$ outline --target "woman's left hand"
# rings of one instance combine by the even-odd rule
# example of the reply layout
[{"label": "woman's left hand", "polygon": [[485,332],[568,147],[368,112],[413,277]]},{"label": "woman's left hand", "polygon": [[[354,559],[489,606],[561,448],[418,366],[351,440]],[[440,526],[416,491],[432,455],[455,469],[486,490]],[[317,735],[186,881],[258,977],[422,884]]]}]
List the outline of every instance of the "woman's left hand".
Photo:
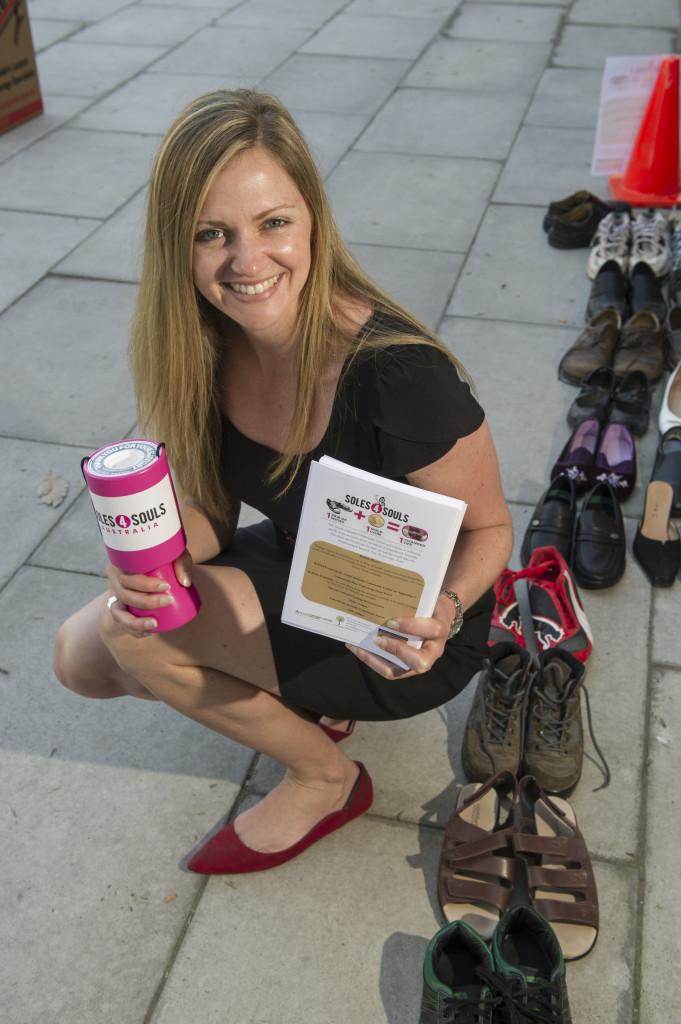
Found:
[{"label": "woman's left hand", "polygon": [[375,654],[350,644],[346,645],[358,658],[386,679],[393,679],[419,675],[429,670],[444,651],[445,643],[451,627],[451,622],[440,617],[424,618],[406,617],[391,621],[387,628],[425,638],[421,648],[413,647],[405,642],[385,636],[377,637],[374,642],[379,650],[385,650],[401,659],[410,668],[403,668],[381,657],[379,653]]}]

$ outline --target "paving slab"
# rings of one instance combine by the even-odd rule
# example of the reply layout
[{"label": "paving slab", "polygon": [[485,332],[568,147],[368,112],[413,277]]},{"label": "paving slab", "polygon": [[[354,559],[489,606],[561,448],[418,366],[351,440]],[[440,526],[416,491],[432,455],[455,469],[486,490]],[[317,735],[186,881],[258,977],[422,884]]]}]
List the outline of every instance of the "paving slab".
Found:
[{"label": "paving slab", "polygon": [[507,156],[523,118],[527,103],[526,96],[510,92],[495,97],[486,92],[401,88],[389,99],[356,144],[355,150],[423,154],[503,160]]},{"label": "paving slab", "polygon": [[145,190],[141,189],[136,195],[97,228],[80,244],[73,248],[67,257],[56,264],[52,270],[52,274],[135,283],[139,282],[141,243],[145,203]]},{"label": "paving slab", "polygon": [[507,499],[535,504],[549,484],[549,472],[569,433],[565,424],[565,414],[574,390],[557,382],[557,366],[563,351],[568,345],[569,331],[563,327],[448,317],[440,326],[440,335],[450,349],[461,361],[475,383],[478,395],[499,448],[502,483]]},{"label": "paving slab", "polygon": [[[488,207],[448,310],[450,315],[509,321],[544,323],[548,325],[569,325],[572,331],[572,342],[585,327],[585,312],[591,285],[586,273],[588,249],[558,250],[549,246],[541,225],[544,211],[552,197],[548,189],[533,196],[536,201],[542,201],[542,208],[496,204]],[[535,257],[541,251],[541,260]]]},{"label": "paving slab", "polygon": [[[524,204],[543,203],[569,195],[582,187],[599,195],[608,196],[607,178],[590,176],[595,136],[593,129],[538,127],[527,125],[520,129],[513,148],[502,173],[493,197],[494,202]],[[565,152],[570,152],[570,161],[565,160]]]},{"label": "paving slab", "polygon": [[99,97],[118,85],[120,81],[131,77],[164,54],[166,48],[159,46],[129,46],[113,44],[91,44],[74,42],[72,36],[69,40],[57,43],[42,53],[39,60],[39,73],[41,89],[46,97],[53,95],[66,95],[92,98]]},{"label": "paving slab", "polygon": [[[62,128],[35,143],[29,152],[23,151],[10,158],[3,166],[3,189],[2,206],[7,209],[99,218],[107,217],[122,205],[145,184],[158,140],[130,133],[126,135]],[[68,173],[55,174],[55,167],[68,169]],[[118,160],[122,151],[127,155],[124,161]],[[114,176],[109,169],[113,164],[117,168]]]},{"label": "paving slab", "polygon": [[542,75],[531,105],[524,119],[524,124],[572,128],[586,128],[592,131],[597,122],[602,78],[602,71],[577,70],[561,68],[547,68]]},{"label": "paving slab", "polygon": [[[0,310],[7,308],[46,274],[55,262],[71,251],[97,228],[99,221],[89,218],[53,216],[35,213],[24,213],[0,209]],[[36,239],[40,239],[40,245],[35,244]]]},{"label": "paving slab", "polygon": [[642,908],[643,918],[642,980],[640,1008],[641,1020],[671,1020],[676,1015],[681,997],[681,981],[677,971],[669,971],[668,964],[677,962],[681,951],[678,921],[678,910],[681,897],[681,881],[678,869],[678,850],[681,843],[681,804],[677,785],[669,785],[669,779],[677,780],[681,771],[681,717],[678,698],[681,672],[668,670],[654,673],[649,731],[649,763],[645,775],[647,802],[647,814],[645,826],[646,872],[645,895]]},{"label": "paving slab", "polygon": [[560,22],[562,12],[549,6],[534,6],[512,3],[504,4],[464,3],[456,13],[445,31],[446,35],[457,38],[489,39],[526,42],[548,42],[552,41]]},{"label": "paving slab", "polygon": [[428,249],[419,251],[387,246],[354,244],[352,248],[366,271],[382,286],[433,329],[437,329],[463,264],[463,256],[459,253],[434,252]]},{"label": "paving slab", "polygon": [[299,49],[304,53],[345,55],[355,57],[389,57],[401,59],[416,59],[441,26],[443,17],[413,17],[407,20],[398,16],[382,15],[354,15],[343,12],[322,28]]},{"label": "paving slab", "polygon": [[154,134],[161,138],[165,133],[171,122],[189,101],[202,94],[220,88],[237,88],[241,83],[237,75],[230,79],[221,74],[176,75],[154,71],[142,73],[90,107],[73,121],[73,127],[105,131],[138,132],[144,134]]},{"label": "paving slab", "polygon": [[35,17],[35,0],[32,4],[30,13],[31,21],[31,34],[35,52],[38,54],[60,40],[66,39],[83,28],[83,21],[67,21],[60,19],[51,19],[47,17]]},{"label": "paving slab", "polygon": [[70,119],[91,102],[86,98],[78,97],[53,96],[45,99],[45,109],[43,113],[15,127],[10,131],[0,135],[0,162],[32,144],[37,140],[47,135]]},{"label": "paving slab", "polygon": [[238,27],[222,27],[214,25],[198,32],[155,64],[155,70],[165,73],[180,74],[204,74],[207,66],[214,71],[221,70],[229,79],[242,78],[244,83],[256,84],[257,80],[271,73],[288,57],[290,52],[303,44],[310,34],[307,30],[281,29],[274,33],[264,28]]},{"label": "paving slab", "polygon": [[603,25],[616,25],[637,26],[649,28],[658,26],[678,30],[678,6],[675,0],[656,0],[655,4],[642,5],[633,0],[576,0],[571,6],[568,17],[569,22]]},{"label": "paving slab", "polygon": [[81,43],[126,44],[132,42],[136,45],[170,46],[182,42],[216,18],[214,8],[191,4],[181,7],[169,8],[131,4],[81,30],[71,41]]},{"label": "paving slab", "polygon": [[248,0],[238,4],[229,13],[219,19],[217,23],[222,26],[243,26],[271,28],[275,26],[293,27],[313,31],[317,29],[346,6],[344,0]]},{"label": "paving slab", "polygon": [[[196,913],[150,1024],[172,1024],[192,1018],[207,1024],[277,1021],[285,1024],[332,1019],[340,1024],[355,1024],[360,1020],[406,1024],[417,1019],[420,1002],[420,977],[426,945],[439,926],[433,912],[433,885],[441,843],[440,832],[386,821],[370,814],[358,819],[295,861],[266,874],[210,879],[206,893]],[[213,967],[216,947],[220,949],[221,970],[217,975]],[[390,879],[389,891],[399,893],[399,900],[386,896],[386,878]],[[267,983],[263,985],[263,965],[266,964]]]},{"label": "paving slab", "polygon": [[530,94],[544,68],[549,51],[548,43],[503,42],[492,40],[464,39],[441,36],[433,41],[404,80],[404,86],[419,88],[444,88],[465,89],[471,92],[487,92],[497,96],[513,93]]},{"label": "paving slab", "polygon": [[369,115],[345,113],[332,113],[309,110],[298,110],[292,109],[292,113],[303,133],[317,165],[323,177],[327,177],[345,154],[348,152],[367,124]]},{"label": "paving slab", "polygon": [[[0,528],[4,536],[11,537],[11,544],[5,544],[0,551],[0,586],[4,585],[29,557],[45,536],[49,536],[65,513],[75,501],[81,489],[78,452],[68,446],[53,444],[48,446],[8,437],[0,437],[0,474],[3,484],[0,494]],[[37,489],[42,478],[50,472],[67,482],[68,488],[67,496],[55,507],[41,502]]]},{"label": "paving slab", "polygon": [[4,374],[14,384],[0,405],[0,433],[51,443],[57,438],[61,443],[84,446],[92,451],[118,437],[126,437],[136,418],[132,389],[125,358],[125,350],[135,291],[132,285],[48,277],[2,315],[2,333],[6,348],[3,360]]},{"label": "paving slab", "polygon": [[459,2],[450,0],[422,0],[416,5],[410,0],[354,0],[345,7],[345,13],[354,15],[359,14],[373,15],[379,13],[387,13],[392,15],[412,18],[416,17],[434,15],[448,15],[459,6]]},{"label": "paving slab", "polygon": [[262,89],[275,93],[289,109],[326,111],[337,113],[374,114],[398,84],[410,66],[409,62],[397,60],[308,55],[294,55],[284,62],[278,70],[260,82]]},{"label": "paving slab", "polygon": [[31,23],[42,18],[48,19],[85,22],[97,21],[106,17],[114,11],[130,5],[130,0],[31,0],[30,9]]},{"label": "paving slab", "polygon": [[[328,179],[327,186],[334,210],[346,238],[352,243],[376,244],[464,253],[473,238],[498,171],[498,165],[490,161],[377,153],[362,153],[353,151],[344,158]],[[418,203],[408,200],[418,194]]]},{"label": "paving slab", "polygon": [[621,22],[617,19],[615,26],[607,27],[592,25],[585,26],[573,24],[565,24],[553,56],[553,63],[558,66],[593,68],[603,70],[607,56],[630,56],[664,54],[675,51],[675,33],[659,29],[638,27],[621,27]]}]

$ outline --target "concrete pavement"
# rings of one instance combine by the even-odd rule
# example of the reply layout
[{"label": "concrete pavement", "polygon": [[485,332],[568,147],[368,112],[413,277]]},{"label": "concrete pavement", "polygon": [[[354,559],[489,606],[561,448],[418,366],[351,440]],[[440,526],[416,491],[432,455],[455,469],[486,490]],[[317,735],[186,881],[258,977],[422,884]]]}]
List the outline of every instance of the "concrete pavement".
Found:
[{"label": "concrete pavement", "polygon": [[[607,181],[589,177],[602,69],[607,55],[669,53],[679,49],[678,0],[547,0],[531,3],[436,0],[31,0],[28,4],[46,113],[0,137],[0,344],[2,353],[0,547],[1,1018],[9,1024],[410,1024],[418,1020],[423,952],[441,922],[435,884],[442,834],[464,780],[459,749],[473,687],[442,709],[401,723],[359,724],[346,750],[369,767],[377,793],[371,812],[288,865],[260,876],[200,878],[180,869],[183,858],[233,807],[265,793],[281,774],[278,766],[156,705],[133,701],[89,702],[61,690],[51,674],[52,639],[62,618],[103,589],[104,554],[79,471],[80,458],[107,442],[134,435],[136,414],[123,354],[137,278],[136,247],[149,161],[170,119],[191,97],[218,86],[256,85],[277,93],[299,119],[320,161],[342,230],[372,274],[439,331],[473,375],[498,445],[504,486],[516,523],[516,548],[569,430],[564,417],[576,391],[556,379],[559,359],[581,330],[589,288],[585,252],[549,249],[540,225],[547,202],[584,187],[607,197]],[[587,675],[596,734],[611,766],[612,784],[596,794],[602,776],[589,756],[572,802],[594,861],[601,907],[601,937],[587,958],[567,965],[574,1024],[650,1024],[678,1019],[681,879],[679,874],[681,741],[681,646],[679,586],[653,592],[630,553],[624,579],[610,590],[582,594],[596,640]],[[639,483],[624,509],[631,543],[657,443],[658,384],[650,430],[638,441]],[[48,470],[69,481],[68,495],[56,509],[39,501],[35,487]]]}]

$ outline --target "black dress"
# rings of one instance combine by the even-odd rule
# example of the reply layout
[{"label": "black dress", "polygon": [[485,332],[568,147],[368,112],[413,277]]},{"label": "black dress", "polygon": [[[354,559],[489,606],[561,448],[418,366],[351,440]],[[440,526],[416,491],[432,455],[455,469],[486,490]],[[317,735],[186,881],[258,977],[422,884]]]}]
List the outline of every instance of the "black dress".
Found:
[{"label": "black dress", "polygon": [[268,518],[258,525],[238,529],[229,548],[213,562],[240,568],[250,577],[263,607],[278,674],[281,694],[288,702],[321,715],[342,719],[384,720],[408,717],[444,704],[462,690],[479,668],[485,654],[494,599],[491,590],[467,610],[462,631],[446,644],[445,652],[429,672],[403,680],[386,680],[357,659],[343,643],[283,624],[280,618],[290,565],[292,538],[296,535],[310,462],[326,454],[357,467],[397,480],[440,459],[462,437],[474,432],[484,420],[483,411],[447,356],[431,346],[416,344],[369,351],[345,365],[335,397],[329,424],[322,441],[308,454],[292,486],[281,501],[265,479],[276,452],[243,436],[231,423],[226,424],[223,458],[223,473],[230,494],[263,513]]}]

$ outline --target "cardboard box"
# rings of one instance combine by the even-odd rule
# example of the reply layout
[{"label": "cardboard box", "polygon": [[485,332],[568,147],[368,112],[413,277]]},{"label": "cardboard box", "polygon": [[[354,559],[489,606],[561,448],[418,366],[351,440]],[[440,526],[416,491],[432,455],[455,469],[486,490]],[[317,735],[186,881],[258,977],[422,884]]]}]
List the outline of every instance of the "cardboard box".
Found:
[{"label": "cardboard box", "polygon": [[26,0],[0,0],[0,134],[41,113],[43,107],[29,22]]}]

